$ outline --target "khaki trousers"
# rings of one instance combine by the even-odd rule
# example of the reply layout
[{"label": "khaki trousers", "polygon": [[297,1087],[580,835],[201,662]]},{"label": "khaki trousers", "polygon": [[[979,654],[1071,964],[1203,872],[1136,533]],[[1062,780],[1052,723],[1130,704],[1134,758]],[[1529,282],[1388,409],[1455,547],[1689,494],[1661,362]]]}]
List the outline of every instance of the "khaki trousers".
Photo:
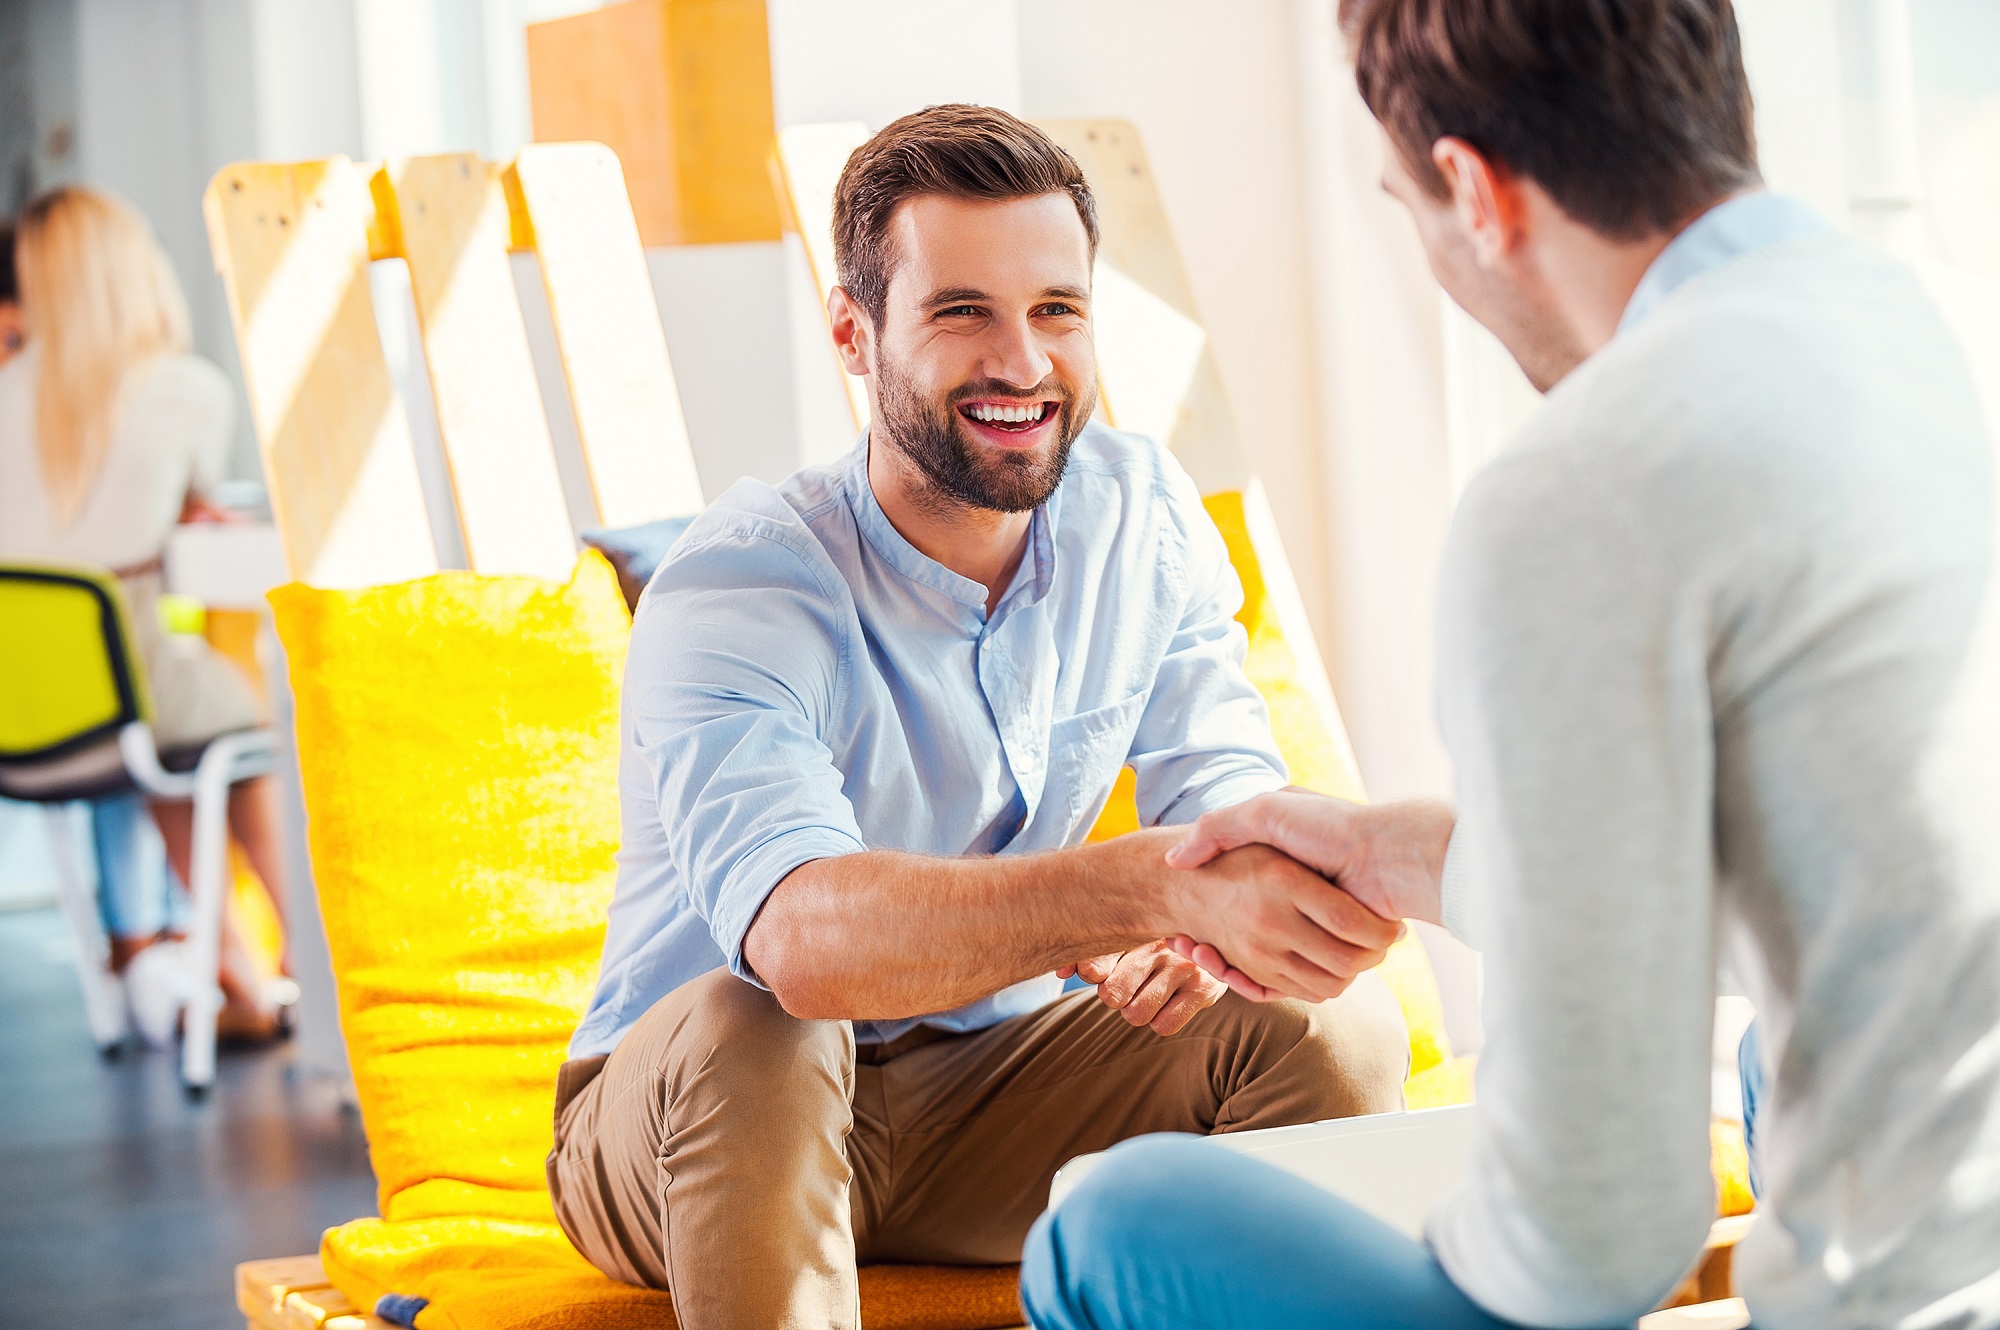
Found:
[{"label": "khaki trousers", "polygon": [[859,1329],[858,1263],[1002,1264],[1016,1261],[1058,1166],[1145,1132],[1232,1132],[1398,1109],[1408,1057],[1406,1032],[1394,998],[1372,972],[1331,1003],[1250,1003],[1230,994],[1170,1038],[1132,1026],[1087,991],[970,1035],[920,1028],[887,1045],[857,1045],[848,1022],[796,1020],[768,993],[718,969],[662,998],[606,1057],[570,1061],[560,1072],[548,1178],[560,1222],[581,1252],[604,1272],[631,1284],[671,1289],[683,1330]]}]

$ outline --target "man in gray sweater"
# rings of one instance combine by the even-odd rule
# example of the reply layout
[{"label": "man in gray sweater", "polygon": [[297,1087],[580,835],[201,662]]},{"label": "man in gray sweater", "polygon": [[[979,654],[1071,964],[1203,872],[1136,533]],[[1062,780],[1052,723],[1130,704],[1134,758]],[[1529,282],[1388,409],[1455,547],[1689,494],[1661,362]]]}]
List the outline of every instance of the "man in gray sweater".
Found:
[{"label": "man in gray sweater", "polygon": [[[1416,1243],[1308,1184],[1198,1140],[1155,1138],[1116,1149],[1031,1237],[1024,1295],[1038,1327],[1629,1326],[1692,1266],[1714,1212],[1707,1127],[1712,1001],[1720,961],[1745,981],[1761,1015],[1761,1208],[1737,1268],[1761,1330],[2000,1326],[2000,581],[1995,575],[1996,458],[1964,355],[1908,271],[1760,185],[1736,27],[1728,0],[1347,0],[1342,10],[1362,92],[1388,135],[1386,188],[1410,208],[1441,284],[1506,343],[1548,402],[1462,499],[1445,563],[1440,610],[1440,700],[1458,804],[1363,807],[1287,792],[1205,816],[1175,853],[1183,865],[1244,842],[1265,841],[1318,868],[1382,915],[1443,922],[1486,954],[1485,1023],[1474,1168]],[[1283,988],[1190,941],[1189,949],[1252,997]]]}]

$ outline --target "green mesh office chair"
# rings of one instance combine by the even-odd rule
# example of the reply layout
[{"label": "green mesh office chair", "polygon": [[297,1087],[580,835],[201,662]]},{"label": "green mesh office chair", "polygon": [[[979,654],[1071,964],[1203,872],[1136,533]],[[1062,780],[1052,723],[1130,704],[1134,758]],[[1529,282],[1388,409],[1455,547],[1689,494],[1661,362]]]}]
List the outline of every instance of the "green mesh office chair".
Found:
[{"label": "green mesh office chair", "polygon": [[40,803],[47,808],[55,846],[61,902],[77,944],[79,973],[92,1035],[102,1050],[116,1049],[127,1033],[122,998],[106,966],[107,947],[70,819],[74,802],[135,790],[160,799],[193,801],[189,1001],[184,1016],[181,1077],[191,1095],[203,1095],[214,1078],[216,1018],[222,1002],[217,983],[223,903],[228,881],[227,804],[231,785],[271,771],[278,751],[274,733],[259,729],[225,734],[202,746],[162,752],[153,738],[151,704],[121,585],[108,570],[71,564],[0,562],[0,797]]}]

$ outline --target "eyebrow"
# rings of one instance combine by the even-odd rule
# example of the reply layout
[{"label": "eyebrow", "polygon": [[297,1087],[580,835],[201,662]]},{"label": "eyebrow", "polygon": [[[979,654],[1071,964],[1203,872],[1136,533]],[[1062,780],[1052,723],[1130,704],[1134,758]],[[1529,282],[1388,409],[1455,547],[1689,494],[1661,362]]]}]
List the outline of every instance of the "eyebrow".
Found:
[{"label": "eyebrow", "polygon": [[[949,288],[934,292],[923,301],[922,309],[933,310],[963,303],[975,303],[988,301],[993,298],[983,291],[973,288]],[[1088,293],[1084,288],[1068,285],[1061,285],[1044,289],[1038,298],[1047,299],[1051,298],[1078,301],[1088,300]]]}]

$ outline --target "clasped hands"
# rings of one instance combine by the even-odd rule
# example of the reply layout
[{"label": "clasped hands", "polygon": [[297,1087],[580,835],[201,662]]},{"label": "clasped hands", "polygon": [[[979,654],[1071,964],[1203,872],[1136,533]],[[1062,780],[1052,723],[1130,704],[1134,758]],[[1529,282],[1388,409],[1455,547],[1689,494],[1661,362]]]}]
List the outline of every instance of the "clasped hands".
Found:
[{"label": "clasped hands", "polygon": [[1134,1025],[1147,1025],[1163,1036],[1175,1033],[1230,988],[1257,1002],[1285,996],[1315,1003],[1338,996],[1358,975],[1381,962],[1410,919],[1439,922],[1441,870],[1454,819],[1448,806],[1422,800],[1368,807],[1293,788],[1206,814],[1166,851],[1166,865],[1187,874],[1180,915],[1185,931],[1133,950],[1083,961],[1058,971],[1097,984],[1100,998]]}]

